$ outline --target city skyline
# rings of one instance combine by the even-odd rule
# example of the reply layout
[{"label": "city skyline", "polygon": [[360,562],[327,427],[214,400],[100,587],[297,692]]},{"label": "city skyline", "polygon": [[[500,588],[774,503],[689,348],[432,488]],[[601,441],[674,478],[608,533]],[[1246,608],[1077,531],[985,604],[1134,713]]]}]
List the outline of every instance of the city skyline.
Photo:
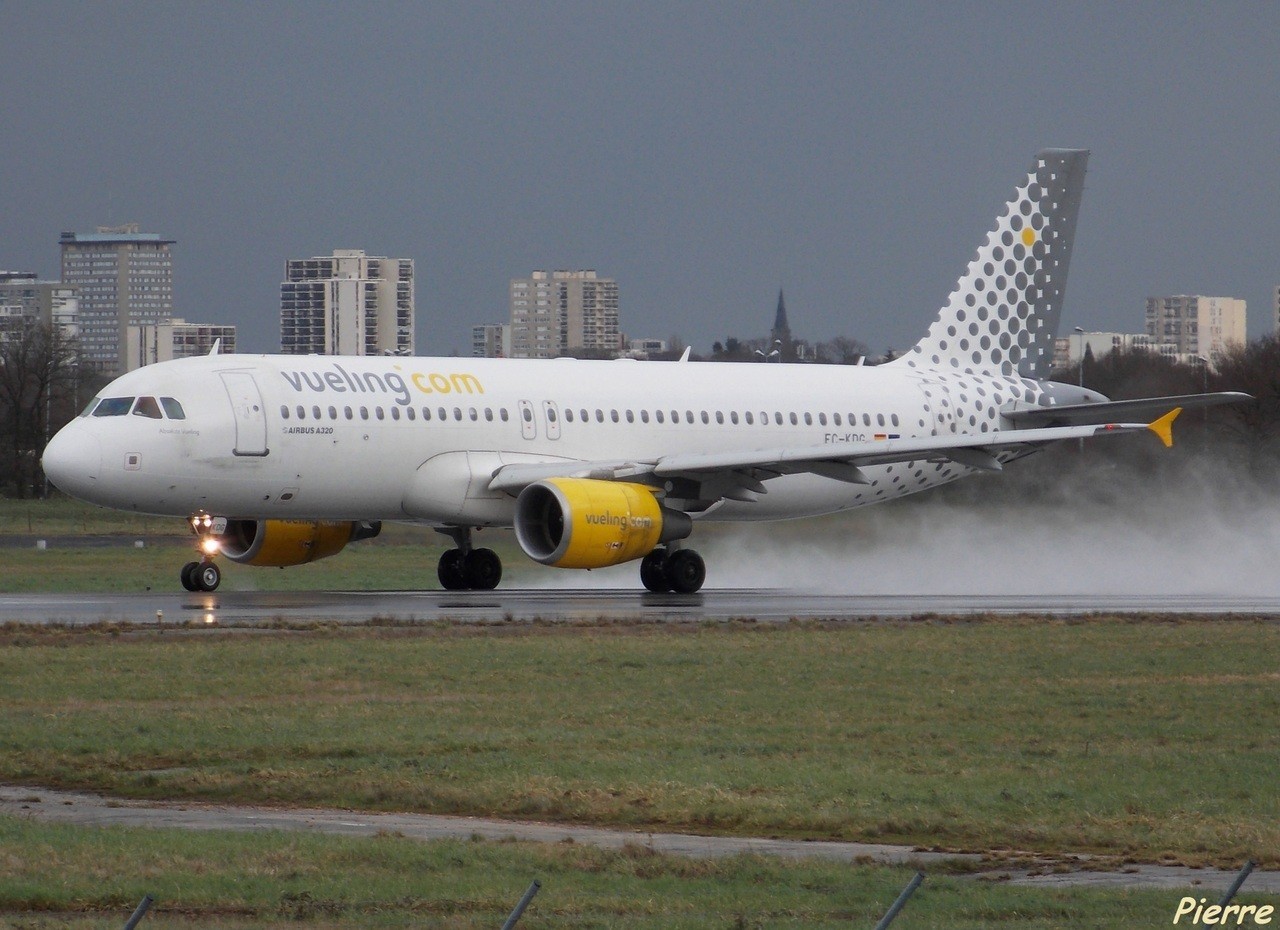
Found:
[{"label": "city skyline", "polygon": [[[348,248],[412,258],[418,267],[418,351],[468,354],[471,326],[503,317],[508,279],[531,267],[607,268],[627,292],[627,332],[681,340],[702,349],[729,334],[762,332],[779,287],[811,338],[852,335],[879,351],[905,348],[945,301],[991,209],[1006,200],[1009,175],[1045,146],[1084,146],[1093,151],[1061,329],[1126,330],[1150,294],[1220,294],[1244,299],[1254,308],[1249,336],[1270,330],[1266,309],[1280,280],[1280,216],[1264,195],[1280,185],[1275,126],[1258,102],[1280,94],[1280,72],[1269,47],[1280,9],[1262,3],[1186,9],[1174,17],[1162,6],[1031,8],[994,4],[979,17],[963,7],[909,3],[880,8],[677,5],[496,7],[386,3],[370,18],[279,2],[249,7],[65,7],[18,0],[0,10],[0,71],[8,91],[0,102],[8,126],[0,153],[16,182],[0,226],[0,266],[55,277],[58,232],[135,222],[175,240],[174,315],[235,323],[245,351],[274,351],[277,344],[279,267],[286,258]],[[292,42],[318,51],[284,61],[278,51]]]}]

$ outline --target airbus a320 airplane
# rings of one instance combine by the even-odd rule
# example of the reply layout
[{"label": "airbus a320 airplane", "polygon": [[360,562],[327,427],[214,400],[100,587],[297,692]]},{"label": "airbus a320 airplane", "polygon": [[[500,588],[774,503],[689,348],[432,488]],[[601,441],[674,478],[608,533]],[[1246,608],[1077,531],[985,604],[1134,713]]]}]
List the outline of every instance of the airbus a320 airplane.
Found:
[{"label": "airbus a320 airplane", "polygon": [[1098,393],[1044,380],[1049,374],[1088,155],[1084,150],[1040,151],[925,337],[904,357],[876,367],[667,362],[217,355],[154,364],[117,378],[48,444],[42,465],[58,488],[86,501],[134,512],[188,517],[204,556],[180,572],[186,589],[212,591],[221,579],[213,555],[256,566],[291,566],[334,555],[349,543],[376,535],[383,520],[431,524],[457,543],[439,559],[438,578],[446,589],[494,589],[503,568],[494,551],[471,545],[476,527],[513,527],[524,554],[550,567],[592,569],[640,559],[640,580],[651,591],[696,592],[706,577],[703,559],[685,544],[697,522],[775,520],[822,514],[890,500],[1003,465],[1056,441],[1151,429],[1168,445],[1179,408],[1242,400],[1240,393],[1111,402]]}]

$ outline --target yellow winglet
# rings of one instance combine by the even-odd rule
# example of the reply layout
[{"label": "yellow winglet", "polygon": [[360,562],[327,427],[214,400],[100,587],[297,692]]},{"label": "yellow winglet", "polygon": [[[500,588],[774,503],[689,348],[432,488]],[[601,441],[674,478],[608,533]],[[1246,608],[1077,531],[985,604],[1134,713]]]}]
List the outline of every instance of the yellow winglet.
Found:
[{"label": "yellow winglet", "polygon": [[1181,413],[1184,408],[1178,407],[1149,424],[1148,428],[1160,438],[1166,448],[1172,447],[1173,443],[1172,432],[1172,424]]}]

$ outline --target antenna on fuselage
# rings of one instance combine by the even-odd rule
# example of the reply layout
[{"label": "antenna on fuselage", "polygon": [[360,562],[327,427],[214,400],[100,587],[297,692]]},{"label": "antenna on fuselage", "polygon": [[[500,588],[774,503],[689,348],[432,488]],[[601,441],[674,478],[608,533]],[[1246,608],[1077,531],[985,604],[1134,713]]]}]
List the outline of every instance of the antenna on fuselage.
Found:
[{"label": "antenna on fuselage", "polygon": [[220,353],[221,339],[219,336],[214,342],[208,354],[212,356],[216,355]]},{"label": "antenna on fuselage", "polygon": [[686,346],[679,360],[681,362],[688,362],[690,358],[691,352],[691,346]]}]

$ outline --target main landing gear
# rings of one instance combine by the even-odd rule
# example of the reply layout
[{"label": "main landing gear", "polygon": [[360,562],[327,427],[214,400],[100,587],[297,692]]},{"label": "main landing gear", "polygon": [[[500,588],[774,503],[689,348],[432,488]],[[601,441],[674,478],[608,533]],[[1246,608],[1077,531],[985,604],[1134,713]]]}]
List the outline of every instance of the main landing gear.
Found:
[{"label": "main landing gear", "polygon": [[445,590],[494,590],[502,578],[502,566],[500,558],[493,550],[485,548],[477,549],[472,548],[470,527],[449,527],[436,530],[453,539],[457,547],[446,551],[440,558],[437,573],[440,584]]},{"label": "main landing gear", "polygon": [[670,592],[689,594],[697,592],[704,583],[706,570],[704,561],[696,551],[689,549],[671,550],[657,547],[641,561],[640,573],[641,581],[648,590],[655,593]]}]

